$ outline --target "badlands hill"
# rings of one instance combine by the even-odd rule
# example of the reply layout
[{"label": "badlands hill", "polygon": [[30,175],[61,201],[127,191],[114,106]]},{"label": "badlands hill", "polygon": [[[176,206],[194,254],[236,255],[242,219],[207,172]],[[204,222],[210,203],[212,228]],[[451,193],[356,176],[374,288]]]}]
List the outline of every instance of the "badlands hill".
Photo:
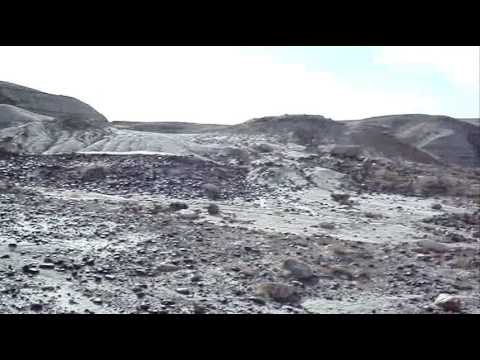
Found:
[{"label": "badlands hill", "polygon": [[[0,82],[0,146],[14,152],[45,154],[84,152],[165,152],[183,155],[195,154],[209,157],[210,152],[218,152],[221,145],[215,140],[227,137],[230,142],[229,147],[238,147],[238,136],[249,138],[252,146],[261,138],[280,145],[290,143],[304,146],[308,152],[328,151],[333,146],[356,147],[359,152],[368,156],[433,164],[440,163],[471,167],[480,166],[480,137],[479,128],[472,119],[460,120],[444,116],[416,115],[401,115],[385,116],[353,121],[338,121],[315,115],[288,115],[257,118],[234,126],[187,123],[163,122],[148,123],[119,121],[110,122],[92,107],[74,98],[51,94],[5,82]],[[206,135],[211,135],[207,143],[201,139]]]},{"label": "badlands hill", "polygon": [[227,130],[239,133],[272,135],[282,142],[294,142],[311,148],[315,148],[333,144],[350,146],[356,145],[369,155],[428,163],[445,163],[471,167],[480,165],[480,128],[471,123],[444,116],[419,115],[395,115],[370,118],[354,121],[334,121],[321,116],[303,115],[287,115],[276,117],[268,117],[251,120],[239,125],[234,126]]},{"label": "badlands hill", "polygon": [[472,121],[462,121],[446,116],[436,116],[416,114],[410,115],[401,115],[376,117],[354,122],[347,123],[354,128],[359,128],[366,132],[378,131],[379,130],[400,141],[424,152],[439,160],[444,162],[466,166],[480,166],[480,127]]},{"label": "badlands hill", "polygon": [[76,99],[69,97],[49,94],[25,87],[5,82],[0,82],[0,143],[9,150],[17,152],[41,153],[73,152],[78,151],[102,138],[109,133],[110,126],[106,118],[90,106]]}]

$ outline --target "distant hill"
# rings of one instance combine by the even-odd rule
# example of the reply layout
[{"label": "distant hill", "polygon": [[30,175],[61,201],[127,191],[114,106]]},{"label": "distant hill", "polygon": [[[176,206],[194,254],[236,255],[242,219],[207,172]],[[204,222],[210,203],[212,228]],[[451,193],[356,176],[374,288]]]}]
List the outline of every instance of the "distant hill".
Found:
[{"label": "distant hill", "polygon": [[54,95],[46,93],[26,87],[0,81],[0,104],[11,105],[31,112],[37,114],[53,117],[58,119],[63,118],[63,119],[74,118],[78,121],[99,127],[108,125],[107,119],[101,114],[87,104],[74,98],[61,95]]},{"label": "distant hill", "polygon": [[469,123],[473,125],[480,126],[480,118],[463,118],[461,119],[456,119],[458,120]]},{"label": "distant hill", "polygon": [[138,131],[152,132],[165,133],[197,133],[220,130],[228,127],[228,125],[200,124],[196,123],[178,122],[144,122],[122,121],[114,121],[110,124],[119,129],[126,129]]},{"label": "distant hill", "polygon": [[[101,114],[89,105],[72,97],[48,94],[37,90],[5,82],[0,82],[0,147],[15,152],[38,153],[48,154],[90,151],[129,152],[141,151],[152,152],[170,152],[182,154],[199,154],[200,147],[215,147],[215,136],[226,137],[240,135],[251,136],[251,142],[256,142],[261,137],[268,137],[281,144],[291,142],[306,146],[308,150],[317,150],[324,145],[352,145],[360,148],[367,155],[426,163],[449,164],[471,167],[480,166],[480,130],[478,119],[455,119],[450,117],[419,114],[391,115],[351,121],[337,121],[318,115],[286,115],[255,118],[233,126],[222,125],[170,122],[139,122],[117,121],[111,123]],[[212,134],[212,141],[200,144],[191,141],[191,137],[176,136],[176,134]],[[238,145],[233,143],[228,146]]]},{"label": "distant hill", "polygon": [[480,127],[472,125],[470,121],[463,121],[445,116],[437,116],[418,114],[408,114],[406,115],[399,115],[385,116],[370,118],[358,121],[344,122],[351,128],[364,133],[381,130],[384,134],[394,138],[401,142],[416,148],[430,155],[440,161],[465,166],[480,166]]},{"label": "distant hill", "polygon": [[76,99],[65,96],[48,94],[40,91],[6,82],[0,82],[0,147],[8,149],[9,151],[38,153],[51,152],[72,152],[80,150],[86,146],[97,141],[110,132],[110,125],[105,117],[90,106]]},{"label": "distant hill", "polygon": [[343,145],[356,145],[361,147],[365,153],[375,156],[403,159],[418,162],[433,163],[438,162],[433,157],[411,145],[401,142],[397,138],[384,134],[381,129],[371,126],[367,128],[360,126],[354,126],[354,122],[344,122],[331,120],[322,116],[306,115],[285,115],[276,117],[268,117],[250,120],[226,130],[227,132],[275,136],[280,142],[294,142],[308,147],[313,150],[319,146],[334,144]]}]

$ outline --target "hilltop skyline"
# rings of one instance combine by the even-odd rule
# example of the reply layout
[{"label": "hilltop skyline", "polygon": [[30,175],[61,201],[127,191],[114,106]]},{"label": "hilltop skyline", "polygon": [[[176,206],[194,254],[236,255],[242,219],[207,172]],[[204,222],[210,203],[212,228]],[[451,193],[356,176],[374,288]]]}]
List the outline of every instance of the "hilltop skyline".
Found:
[{"label": "hilltop skyline", "polygon": [[460,118],[477,118],[479,113],[479,49],[475,47],[358,47],[0,47],[0,79],[55,94],[66,94],[82,99],[96,108],[111,121],[173,121],[226,124],[233,124],[257,117],[287,114],[316,114],[337,120],[351,120],[390,114],[421,114],[444,115]]}]

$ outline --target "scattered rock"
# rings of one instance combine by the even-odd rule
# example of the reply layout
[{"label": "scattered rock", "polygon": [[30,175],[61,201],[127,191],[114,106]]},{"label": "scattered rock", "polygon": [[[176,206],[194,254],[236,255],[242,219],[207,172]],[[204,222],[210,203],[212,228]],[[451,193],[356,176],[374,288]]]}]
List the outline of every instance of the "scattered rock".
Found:
[{"label": "scattered rock", "polygon": [[275,301],[283,303],[292,302],[297,302],[300,298],[299,294],[296,288],[291,286],[279,283],[270,282],[264,283],[258,285],[256,289],[256,295],[259,296],[269,298]]},{"label": "scattered rock", "polygon": [[171,211],[178,211],[184,209],[188,209],[188,205],[186,203],[182,202],[174,202],[170,203],[169,207]]},{"label": "scattered rock", "polygon": [[283,268],[287,270],[287,274],[299,280],[307,280],[312,278],[313,276],[313,272],[311,268],[306,264],[295,259],[287,259],[283,264]]},{"label": "scattered rock", "polygon": [[171,272],[178,271],[180,268],[177,266],[172,264],[164,263],[163,264],[159,264],[156,268],[156,271],[159,272]]},{"label": "scattered rock", "polygon": [[446,294],[441,294],[434,300],[434,305],[443,309],[447,311],[455,312],[459,312],[460,311],[462,306],[462,303],[461,299],[457,296]]},{"label": "scattered rock", "polygon": [[436,203],[432,205],[431,208],[435,210],[439,210],[442,209],[442,205],[438,203]]},{"label": "scattered rock", "polygon": [[220,211],[219,205],[211,203],[213,204],[209,204],[209,206],[207,208],[208,213],[211,215],[218,215]]},{"label": "scattered rock", "polygon": [[345,267],[337,266],[331,266],[330,268],[330,272],[333,276],[338,277],[342,279],[349,280],[354,280],[355,278],[353,271]]},{"label": "scattered rock", "polygon": [[87,181],[101,180],[105,179],[108,173],[106,168],[103,166],[98,166],[92,165],[90,166],[84,167],[80,169],[79,170],[79,174],[82,180]]},{"label": "scattered rock", "polygon": [[37,275],[40,271],[35,266],[31,265],[25,265],[22,267],[22,271],[27,274]]},{"label": "scattered rock", "polygon": [[203,188],[207,196],[210,200],[217,200],[220,196],[220,188],[214,184],[208,183],[204,185]]},{"label": "scattered rock", "polygon": [[460,234],[456,233],[449,233],[447,236],[448,241],[451,242],[457,242],[455,243],[462,242],[471,242],[471,240]]},{"label": "scattered rock", "polygon": [[183,219],[191,220],[195,220],[199,218],[200,217],[199,212],[200,211],[196,210],[195,211],[183,209],[178,211],[178,216]]},{"label": "scattered rock", "polygon": [[202,276],[200,274],[196,274],[192,276],[191,281],[194,282],[198,282],[202,280]]},{"label": "scattered rock", "polygon": [[337,202],[343,205],[351,204],[350,203],[349,198],[350,200],[350,195],[345,193],[332,193],[331,196],[332,199]]},{"label": "scattered rock", "polygon": [[449,252],[450,248],[446,245],[432,240],[425,239],[417,242],[417,244],[421,249],[434,252],[441,253]]},{"label": "scattered rock", "polygon": [[38,266],[42,269],[54,269],[55,265],[52,263],[48,263],[46,262],[41,264]]},{"label": "scattered rock", "polygon": [[264,299],[260,297],[250,297],[249,300],[259,305],[266,305],[266,303],[265,299]]},{"label": "scattered rock", "polygon": [[177,287],[176,292],[180,294],[186,295],[190,294],[190,290],[187,288],[178,288]]},{"label": "scattered rock", "polygon": [[324,223],[320,223],[319,226],[324,229],[331,230],[335,229],[335,224],[331,222],[322,222]]},{"label": "scattered rock", "polygon": [[205,305],[195,302],[193,305],[193,310],[194,314],[205,314],[207,311],[207,309]]},{"label": "scattered rock", "polygon": [[373,219],[379,219],[383,218],[383,215],[381,214],[370,212],[366,212],[364,213],[365,217]]},{"label": "scattered rock", "polygon": [[39,312],[43,310],[43,304],[39,303],[34,303],[30,305],[30,308],[32,311]]}]

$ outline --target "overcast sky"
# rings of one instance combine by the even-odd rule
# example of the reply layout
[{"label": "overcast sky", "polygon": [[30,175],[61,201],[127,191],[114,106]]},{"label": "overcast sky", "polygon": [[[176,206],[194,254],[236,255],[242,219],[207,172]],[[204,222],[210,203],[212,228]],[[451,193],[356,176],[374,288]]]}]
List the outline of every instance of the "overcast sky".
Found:
[{"label": "overcast sky", "polygon": [[262,116],[288,114],[317,114],[338,120],[359,119],[372,116],[411,113],[441,114],[456,117],[479,117],[479,68],[480,56],[478,47],[0,47],[0,79],[51,93],[73,96],[90,104],[110,120],[149,121],[181,121],[231,124]]}]

